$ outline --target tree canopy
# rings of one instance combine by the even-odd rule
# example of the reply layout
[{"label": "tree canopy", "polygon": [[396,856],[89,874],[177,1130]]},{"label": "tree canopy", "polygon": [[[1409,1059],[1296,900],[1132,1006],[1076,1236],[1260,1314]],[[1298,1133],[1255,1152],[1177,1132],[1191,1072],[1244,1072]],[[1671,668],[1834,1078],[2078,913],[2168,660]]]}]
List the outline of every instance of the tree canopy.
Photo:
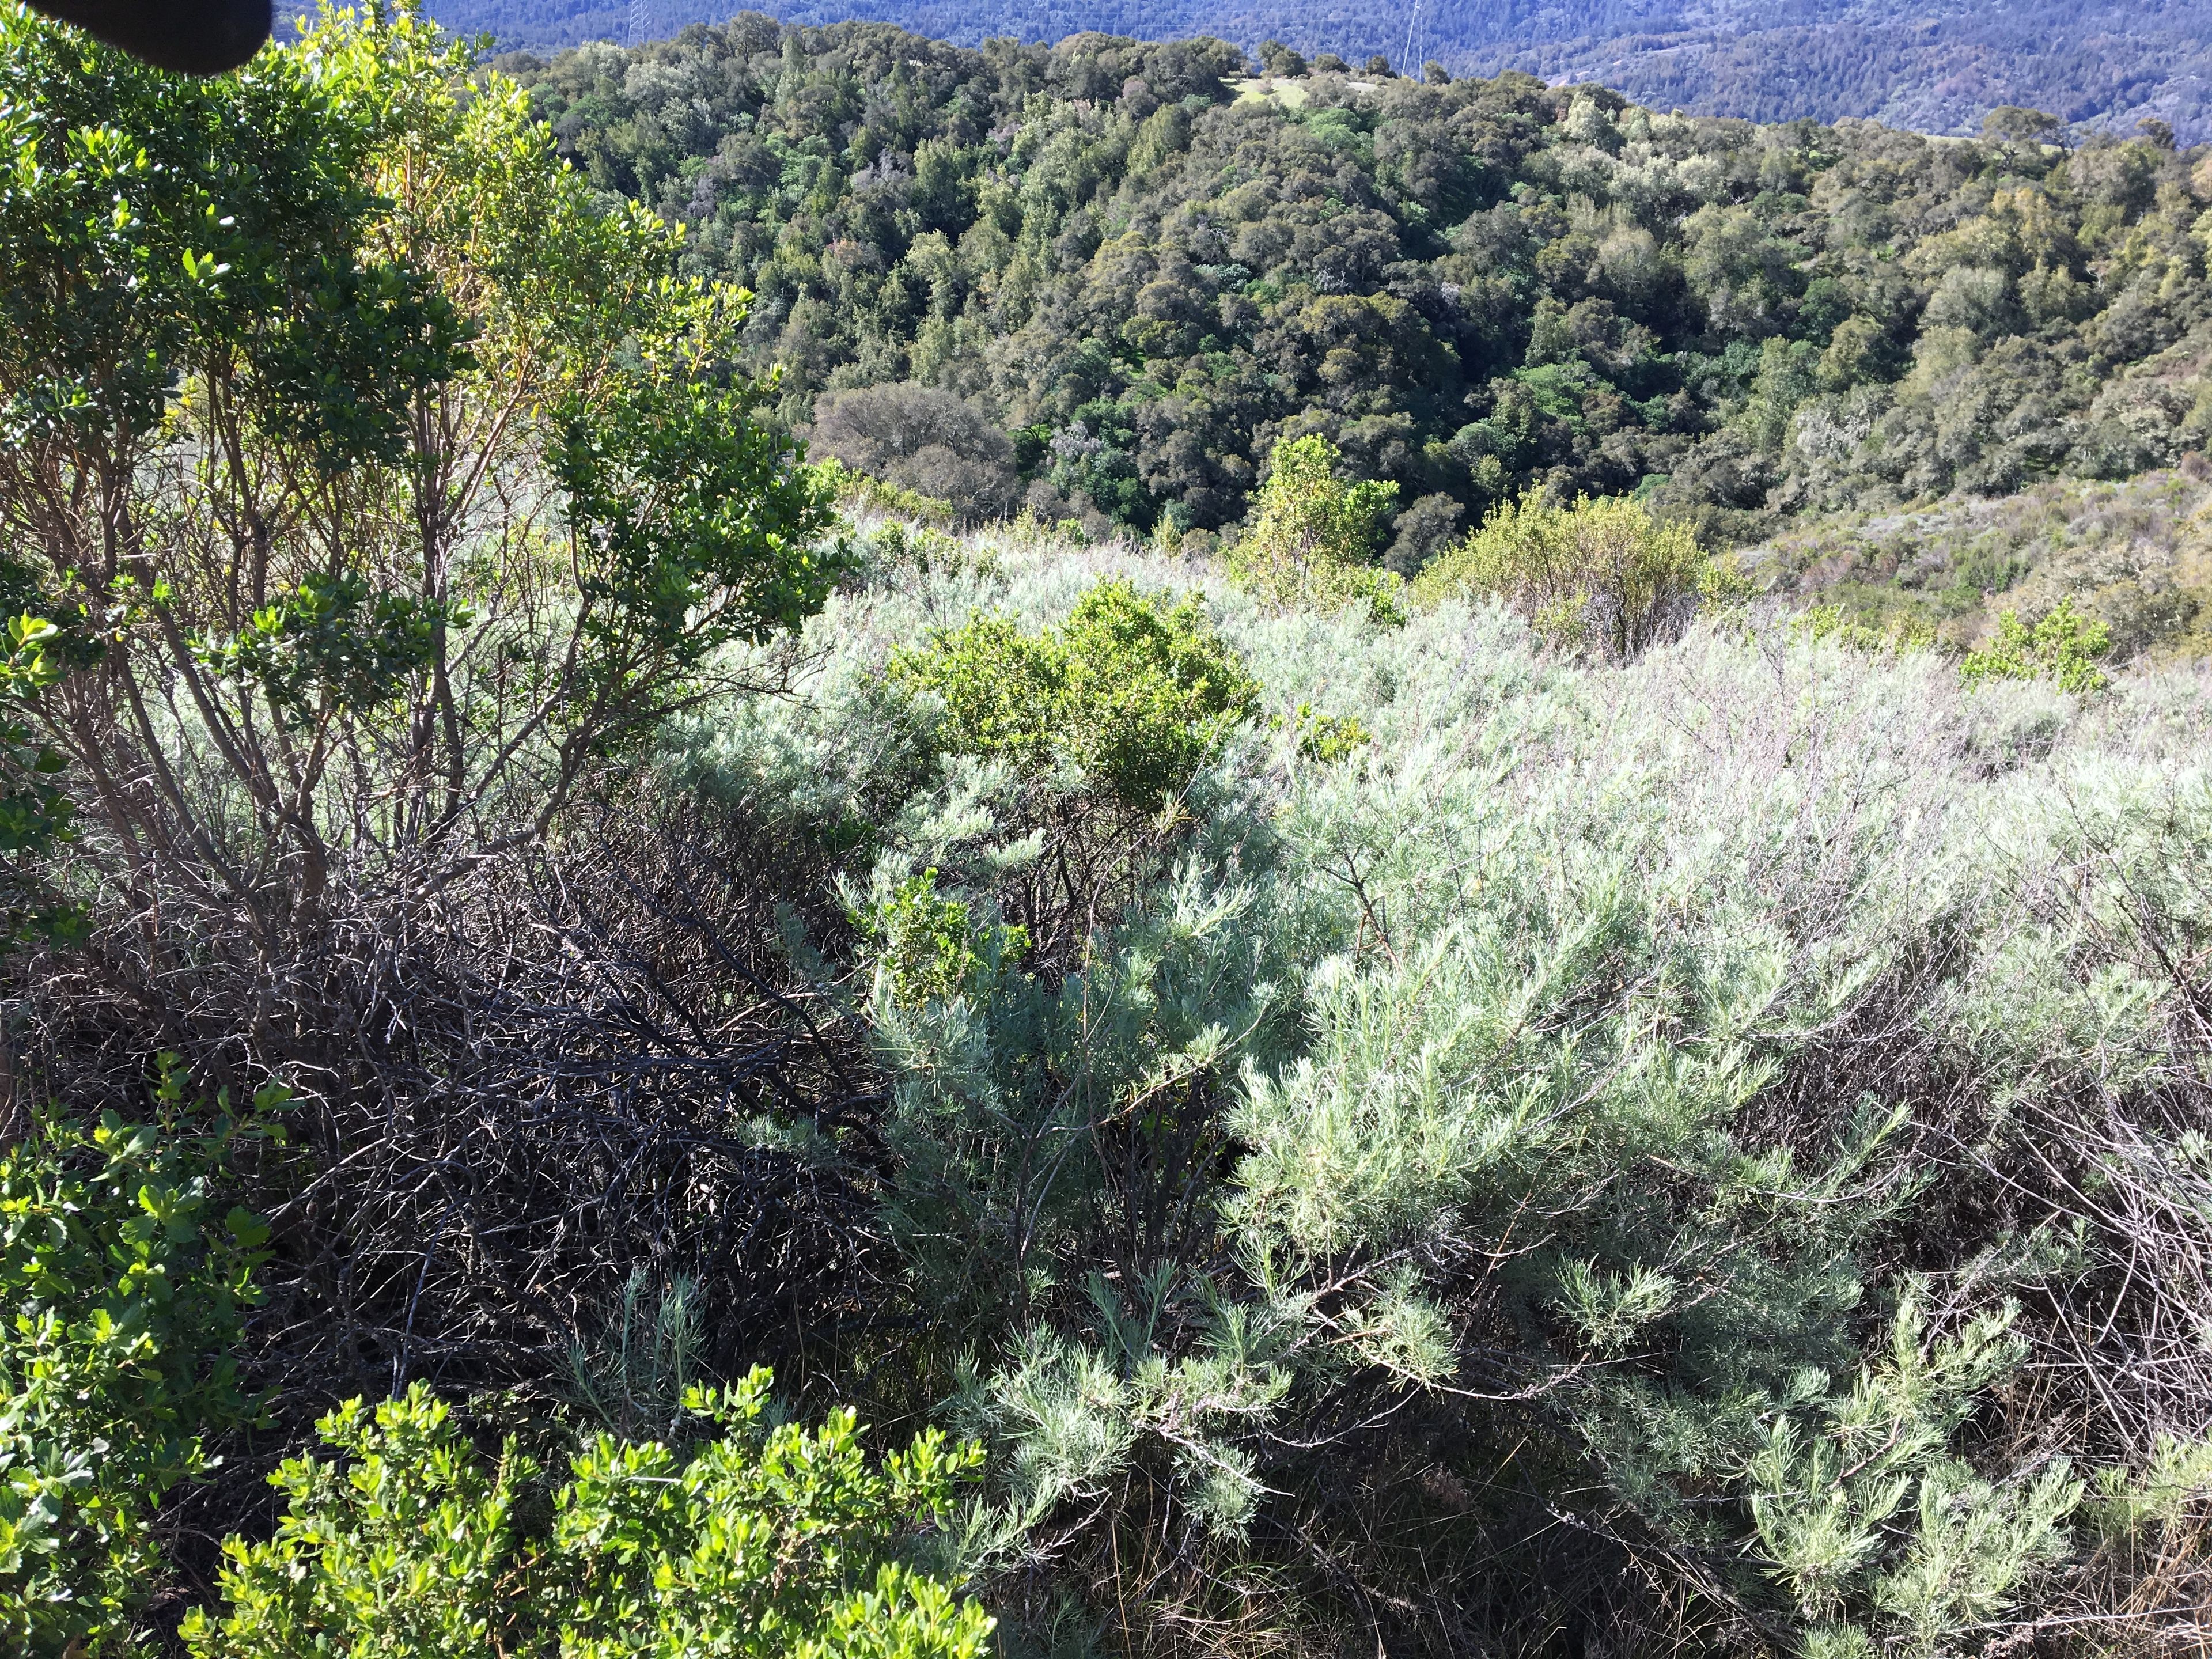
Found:
[{"label": "tree canopy", "polygon": [[1638,492],[1660,509],[1741,536],[1799,513],[2013,489],[2048,477],[2119,477],[2172,461],[2205,439],[2207,156],[2154,136],[2057,147],[2023,115],[1972,140],[1938,139],[1854,120],[1768,125],[1658,113],[1595,86],[1553,88],[1522,74],[1439,84],[1323,68],[1290,82],[1243,83],[1238,53],[1218,42],[1073,37],[1049,49],[998,42],[969,52],[873,24],[798,29],[750,15],[629,52],[605,45],[507,63],[593,183],[686,224],[688,268],[742,282],[759,295],[747,332],[754,362],[787,366],[781,409],[798,422],[832,388],[915,380],[982,403],[1012,437],[1015,461],[1048,519],[1085,507],[1139,531],[1215,529],[1243,520],[1274,441],[1317,433],[1337,445],[1352,477],[1396,484],[1400,509],[1475,519],[1537,483],[1565,497]]}]

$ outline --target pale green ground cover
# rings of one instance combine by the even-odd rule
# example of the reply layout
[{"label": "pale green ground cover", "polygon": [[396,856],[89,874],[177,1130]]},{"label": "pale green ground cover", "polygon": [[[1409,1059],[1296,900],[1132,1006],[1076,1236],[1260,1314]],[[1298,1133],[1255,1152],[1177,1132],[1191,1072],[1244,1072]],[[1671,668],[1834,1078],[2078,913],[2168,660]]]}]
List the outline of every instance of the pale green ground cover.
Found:
[{"label": "pale green ground cover", "polygon": [[[861,996],[895,1080],[893,1235],[941,1347],[909,1363],[993,1453],[993,1486],[965,1533],[977,1568],[1096,1571],[1162,1491],[1210,1528],[1213,1589],[1303,1612],[1286,1535],[1419,1606],[1485,1563],[1492,1618],[1534,1617],[1559,1587],[1497,1565],[1559,1519],[1660,1558],[1735,1634],[1826,1654],[1948,1650],[1972,1632],[2191,1592],[2126,1566],[2203,1482],[2212,1395],[2162,1329],[2212,1328],[2212,1286],[2191,1267],[2212,1220],[2212,1164],[2166,1108],[2197,1097],[2201,952],[2212,942],[2212,682],[2197,667],[2134,671],[2087,699],[2034,682],[1966,684],[1942,653],[1849,651],[1756,617],[1703,626],[1620,668],[1558,659],[1500,609],[1453,600],[1381,628],[1365,612],[1267,611],[1204,562],[1002,532],[884,558],[808,627],[795,695],[696,723],[670,757],[675,773],[756,812],[880,828],[848,896],[861,913],[925,872],[974,938],[951,994],[902,997],[889,964]],[[1170,594],[1194,592],[1264,689],[1264,707],[1153,829],[1088,856],[1128,861],[1089,949],[1042,968],[998,924],[1064,848],[1044,800],[1081,801],[1081,776],[1020,785],[1000,766],[934,756],[932,708],[885,681],[890,655],[983,608],[1042,629],[1106,577]],[[1317,1495],[1347,1458],[1401,1524],[1383,1540]],[[1331,715],[1366,732],[1323,761],[1299,733]],[[2172,1271],[2135,1276],[2127,1263],[2164,1250]]]}]

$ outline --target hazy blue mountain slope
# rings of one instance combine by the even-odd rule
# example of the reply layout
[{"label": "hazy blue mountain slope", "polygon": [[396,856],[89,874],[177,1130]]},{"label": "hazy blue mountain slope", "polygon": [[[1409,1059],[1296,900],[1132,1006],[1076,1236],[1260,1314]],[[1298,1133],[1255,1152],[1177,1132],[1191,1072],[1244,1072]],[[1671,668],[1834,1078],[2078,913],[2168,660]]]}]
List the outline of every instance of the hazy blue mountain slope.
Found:
[{"label": "hazy blue mountain slope", "polygon": [[[2136,6],[2033,0],[2006,5],[1907,0],[1418,0],[1361,6],[1346,0],[768,0],[763,8],[794,22],[876,20],[965,46],[999,35],[1050,42],[1089,29],[1153,40],[1211,33],[1251,49],[1272,36],[1308,52],[1334,52],[1356,63],[1380,52],[1396,63],[1437,60],[1456,73],[1522,68],[1555,80],[1600,80],[1652,106],[1765,120],[1856,116],[1935,132],[1974,131],[1989,108],[2013,103],[2048,110],[2075,123],[2127,131],[2146,116],[2165,119],[2185,142],[2212,132],[2212,9],[2176,0]],[[456,30],[491,32],[505,47],[552,47],[602,38],[629,44],[734,14],[728,0],[435,0],[434,13]]]}]

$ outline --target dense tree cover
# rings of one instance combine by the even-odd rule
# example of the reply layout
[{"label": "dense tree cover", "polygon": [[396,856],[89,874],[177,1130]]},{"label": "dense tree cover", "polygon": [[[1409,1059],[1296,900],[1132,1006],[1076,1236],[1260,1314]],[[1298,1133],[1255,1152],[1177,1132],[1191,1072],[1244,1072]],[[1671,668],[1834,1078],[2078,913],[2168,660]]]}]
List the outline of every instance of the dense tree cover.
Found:
[{"label": "dense tree cover", "polygon": [[819,390],[908,380],[963,392],[998,416],[1048,518],[1085,506],[1147,534],[1237,525],[1278,436],[1327,435],[1357,476],[1395,484],[1400,508],[1466,521],[1539,481],[1565,495],[1641,492],[1665,510],[1754,527],[1768,514],[2015,489],[2050,474],[2122,477],[2199,444],[2206,422],[2205,155],[2145,137],[2058,149],[2029,112],[2012,112],[1974,142],[1941,141],[1857,123],[1767,126],[1652,113],[1598,88],[1552,89],[1522,76],[1439,85],[1316,71],[1261,96],[1223,83],[1236,54],[1203,40],[1156,46],[1094,37],[968,52],[872,26],[798,31],[750,16],[629,53],[603,46],[514,64],[579,167],[689,226],[688,260],[754,288],[753,350],[787,366],[785,412],[803,420]]},{"label": "dense tree cover", "polygon": [[[2206,137],[2208,35],[2200,9],[2183,0],[2066,5],[2044,0],[1994,9],[1962,1],[1720,0],[1694,7],[1631,0],[1475,4],[1468,0],[1367,9],[1306,2],[1259,7],[1233,0],[1100,0],[1076,12],[1020,0],[973,5],[934,0],[789,0],[767,8],[781,20],[817,27],[847,21],[884,22],[973,47],[994,38],[1051,43],[1086,30],[1157,40],[1212,34],[1255,52],[1270,38],[1361,65],[1379,53],[1410,72],[1431,59],[1461,75],[1521,69],[1554,81],[1601,81],[1653,107],[1765,120],[1863,117],[1929,131],[1973,134],[1988,111],[2009,104],[2048,108],[2070,121],[2126,134],[2141,118],[2163,118],[2190,140]],[[727,14],[697,0],[644,0],[635,9],[599,0],[439,0],[434,13],[457,31],[489,31],[504,47],[547,50],[599,39],[634,46]]]}]

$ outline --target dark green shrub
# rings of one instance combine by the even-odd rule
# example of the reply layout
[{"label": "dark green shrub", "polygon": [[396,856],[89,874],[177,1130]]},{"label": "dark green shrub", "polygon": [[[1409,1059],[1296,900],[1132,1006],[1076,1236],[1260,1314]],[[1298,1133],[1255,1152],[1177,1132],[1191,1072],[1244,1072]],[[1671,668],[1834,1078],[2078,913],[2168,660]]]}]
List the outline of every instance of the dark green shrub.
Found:
[{"label": "dark green shrub", "polygon": [[1350,757],[1373,742],[1372,733],[1355,717],[1331,715],[1315,710],[1310,703],[1301,703],[1297,708],[1293,722],[1297,738],[1297,753],[1305,759],[1328,764]]},{"label": "dark green shrub", "polygon": [[[0,1154],[0,1295],[12,1312],[0,1333],[0,1647],[25,1655],[100,1654],[127,1645],[135,1614],[157,1579],[160,1561],[148,1527],[163,1496],[209,1467],[203,1436],[252,1413],[232,1354],[268,1227],[243,1209],[218,1210],[217,1191],[228,1151],[243,1127],[225,1109],[198,1121],[183,1107],[180,1075],[170,1066],[161,1077],[159,1122],[129,1122],[109,1112],[95,1125],[42,1109],[25,1138]],[[265,1091],[256,1106],[272,1108],[281,1097]]]},{"label": "dark green shrub", "polygon": [[1860,617],[1838,603],[1814,605],[1791,619],[1789,629],[1793,635],[1814,642],[1827,641],[1844,649],[1860,652],[1901,652],[1932,648],[1936,638],[1933,627],[1911,611],[1893,611],[1871,620]]},{"label": "dark green shrub", "polygon": [[915,1005],[961,993],[1000,961],[1019,957],[1029,946],[1025,928],[997,926],[978,951],[978,922],[969,902],[941,896],[936,887],[938,872],[933,867],[897,883],[874,902],[853,908],[853,918],[878,961],[890,974],[895,999]]},{"label": "dark green shrub", "polygon": [[2103,690],[2110,682],[2094,661],[2109,649],[2110,631],[2103,623],[2079,614],[2070,598],[2063,599],[2032,627],[2022,623],[2013,610],[2000,613],[1997,638],[1984,647],[1968,653],[1960,664],[1960,673],[1970,683],[1997,678],[2022,679],[2048,678],[2065,691],[2080,695]]},{"label": "dark green shrub", "polygon": [[1005,758],[1033,774],[1062,764],[1078,768],[1124,805],[1150,811],[1178,796],[1257,704],[1259,689],[1234,652],[1212,633],[1194,596],[1173,605],[1140,594],[1127,581],[1108,580],[1085,592],[1061,627],[1030,636],[1002,616],[985,615],[934,635],[921,650],[894,655],[892,674],[913,689],[934,692],[945,702],[947,746],[957,752]]},{"label": "dark green shrub", "polygon": [[1364,602],[1379,622],[1401,620],[1396,602],[1401,583],[1397,575],[1371,562],[1383,521],[1397,495],[1396,484],[1368,481],[1346,484],[1337,477],[1340,452],[1324,438],[1311,436],[1277,443],[1270,457],[1268,477],[1257,493],[1255,527],[1230,555],[1231,572],[1261,597],[1273,603],[1330,608]]},{"label": "dark green shrub", "polygon": [[569,1480],[550,1492],[542,1469],[509,1439],[495,1459],[485,1457],[422,1386],[373,1408],[352,1401],[318,1425],[342,1460],[290,1459],[271,1480],[289,1498],[288,1514],[267,1543],[228,1542],[222,1613],[195,1610],[183,1632],[195,1659],[277,1659],[336,1652],[414,1659],[544,1656],[575,1659],[705,1654],[780,1659],[975,1659],[994,1623],[976,1603],[896,1559],[913,1529],[940,1522],[981,1454],[931,1431],[878,1465],[863,1453],[852,1411],[835,1411],[820,1429],[762,1424],[771,1376],[757,1368],[740,1385],[718,1393],[691,1389],[685,1405],[725,1431],[687,1459],[665,1444],[598,1436],[572,1462]]}]

